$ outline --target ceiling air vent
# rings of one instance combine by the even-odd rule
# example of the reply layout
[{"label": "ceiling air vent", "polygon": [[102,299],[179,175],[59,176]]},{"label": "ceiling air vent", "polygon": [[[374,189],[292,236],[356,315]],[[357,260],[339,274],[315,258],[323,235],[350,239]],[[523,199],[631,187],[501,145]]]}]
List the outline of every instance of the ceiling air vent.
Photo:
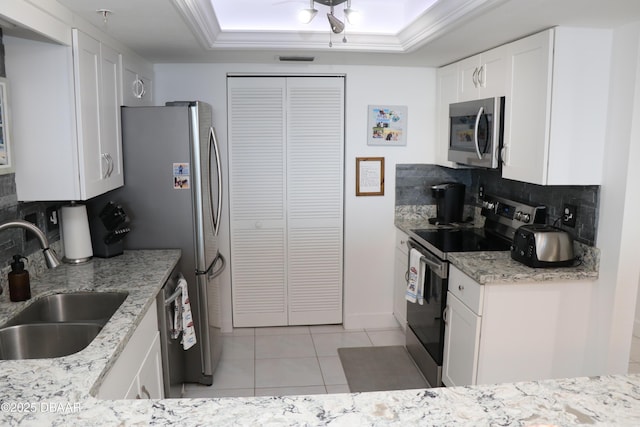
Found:
[{"label": "ceiling air vent", "polygon": [[284,62],[313,62],[316,58],[312,56],[279,56],[279,61]]}]

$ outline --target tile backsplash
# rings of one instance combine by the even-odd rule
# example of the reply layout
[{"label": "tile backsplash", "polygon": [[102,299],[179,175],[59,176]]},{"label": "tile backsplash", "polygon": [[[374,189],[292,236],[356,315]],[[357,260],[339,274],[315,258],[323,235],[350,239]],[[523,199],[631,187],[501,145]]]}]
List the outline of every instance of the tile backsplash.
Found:
[{"label": "tile backsplash", "polygon": [[429,189],[431,185],[448,181],[460,182],[466,184],[465,202],[479,207],[478,196],[479,186],[483,186],[486,193],[508,198],[532,204],[539,204],[547,207],[547,223],[560,226],[563,204],[577,205],[576,228],[562,227],[578,241],[590,245],[594,245],[597,232],[597,226],[600,186],[542,186],[504,179],[500,175],[498,171],[479,169],[453,169],[429,164],[397,164],[396,169],[395,206],[412,205],[431,205],[435,203]]}]

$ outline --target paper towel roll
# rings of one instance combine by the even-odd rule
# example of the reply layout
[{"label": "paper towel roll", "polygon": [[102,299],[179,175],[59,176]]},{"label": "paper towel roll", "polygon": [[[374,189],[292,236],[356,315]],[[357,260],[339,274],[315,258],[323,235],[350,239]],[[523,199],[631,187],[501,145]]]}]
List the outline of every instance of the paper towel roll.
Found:
[{"label": "paper towel roll", "polygon": [[79,263],[88,261],[93,255],[86,205],[73,204],[71,205],[62,206],[61,211],[62,233],[62,237],[65,255],[63,261],[69,263]]}]

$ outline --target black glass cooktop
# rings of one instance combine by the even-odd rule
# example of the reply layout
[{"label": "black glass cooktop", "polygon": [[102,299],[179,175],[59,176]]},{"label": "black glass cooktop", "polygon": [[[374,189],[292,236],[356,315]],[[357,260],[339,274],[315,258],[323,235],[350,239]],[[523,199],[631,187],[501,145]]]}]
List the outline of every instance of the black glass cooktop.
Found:
[{"label": "black glass cooktop", "polygon": [[417,236],[422,243],[431,245],[439,251],[443,253],[483,251],[502,251],[510,249],[510,243],[505,240],[486,232],[482,229],[456,228],[449,228],[445,229],[414,229],[410,231]]}]

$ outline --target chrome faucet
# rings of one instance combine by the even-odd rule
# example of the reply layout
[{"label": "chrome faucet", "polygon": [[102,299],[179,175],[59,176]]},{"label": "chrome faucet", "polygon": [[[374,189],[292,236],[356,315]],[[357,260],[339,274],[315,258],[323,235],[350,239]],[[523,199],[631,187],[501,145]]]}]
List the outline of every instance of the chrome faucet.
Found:
[{"label": "chrome faucet", "polygon": [[46,264],[49,269],[59,267],[60,262],[55,253],[49,246],[49,242],[45,235],[37,226],[30,222],[22,220],[12,220],[0,224],[0,231],[2,231],[11,228],[23,228],[35,234],[39,241],[41,246]]}]

